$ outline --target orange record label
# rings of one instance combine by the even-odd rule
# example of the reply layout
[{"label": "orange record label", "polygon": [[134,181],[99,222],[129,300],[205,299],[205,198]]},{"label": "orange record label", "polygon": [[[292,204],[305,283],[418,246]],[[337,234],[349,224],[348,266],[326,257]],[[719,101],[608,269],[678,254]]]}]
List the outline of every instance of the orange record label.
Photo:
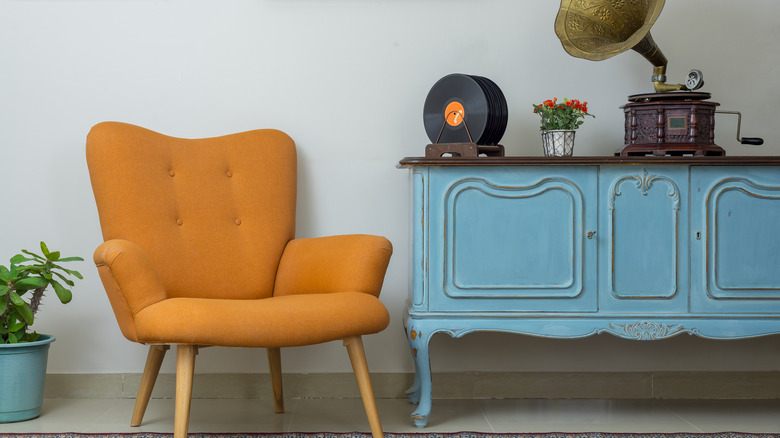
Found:
[{"label": "orange record label", "polygon": [[451,126],[457,126],[461,124],[465,116],[465,113],[463,105],[460,102],[454,101],[449,103],[445,109],[445,118],[447,123]]}]

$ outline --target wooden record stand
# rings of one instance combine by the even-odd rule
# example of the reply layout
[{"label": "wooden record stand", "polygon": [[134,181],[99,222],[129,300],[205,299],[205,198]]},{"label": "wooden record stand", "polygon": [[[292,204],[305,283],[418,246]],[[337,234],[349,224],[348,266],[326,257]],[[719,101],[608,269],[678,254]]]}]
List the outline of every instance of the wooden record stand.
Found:
[{"label": "wooden record stand", "polygon": [[504,157],[504,149],[503,145],[478,145],[472,142],[466,142],[464,143],[436,143],[427,145],[425,151],[425,158],[438,158],[448,154],[454,158],[473,158],[478,157],[483,154],[490,157]]},{"label": "wooden record stand", "polygon": [[440,131],[435,143],[426,146],[425,153],[425,158],[440,158],[447,154],[452,158],[474,158],[483,155],[490,157],[504,157],[505,153],[503,145],[477,145],[473,140],[465,120],[462,121],[470,142],[444,143],[439,143],[439,139],[446,123],[446,119]]},{"label": "wooden record stand", "polygon": [[682,91],[680,92],[653,93],[629,96],[629,102],[623,107],[625,116],[625,145],[614,154],[620,156],[665,155],[724,156],[725,150],[714,144],[715,110],[719,103],[703,101],[712,96],[708,93]]}]

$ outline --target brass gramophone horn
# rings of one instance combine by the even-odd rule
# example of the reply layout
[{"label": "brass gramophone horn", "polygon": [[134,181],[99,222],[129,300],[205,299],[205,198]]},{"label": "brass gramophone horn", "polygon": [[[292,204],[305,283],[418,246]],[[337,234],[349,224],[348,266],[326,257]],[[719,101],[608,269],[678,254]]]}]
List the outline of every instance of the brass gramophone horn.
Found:
[{"label": "brass gramophone horn", "polygon": [[665,84],[667,59],[653,40],[650,33],[650,29],[662,11],[665,0],[562,0],[555,22],[555,31],[566,51],[573,56],[595,61],[606,59],[630,49],[636,50],[655,66],[652,79],[656,92],[662,92],[686,89],[684,84]]}]

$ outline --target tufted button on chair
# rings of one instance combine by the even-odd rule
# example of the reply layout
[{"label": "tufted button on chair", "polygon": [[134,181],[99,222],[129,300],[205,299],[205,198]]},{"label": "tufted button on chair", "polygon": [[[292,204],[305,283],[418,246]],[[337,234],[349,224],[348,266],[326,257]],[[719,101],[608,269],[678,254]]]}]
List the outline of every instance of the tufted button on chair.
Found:
[{"label": "tufted button on chair", "polygon": [[284,412],[280,348],[342,340],[348,351],[374,438],[383,437],[360,336],[376,333],[387,327],[390,315],[378,298],[392,251],[390,241],[380,236],[350,235],[295,240],[296,152],[292,139],[278,130],[259,130],[206,139],[177,139],[129,124],[106,122],[95,125],[87,136],[87,160],[104,241],[93,254],[96,266],[123,335],[131,341],[149,345],[149,352],[131,424],[140,425],[166,351],[175,344],[177,352],[175,416],[175,437],[187,436],[195,357],[200,346],[266,347],[276,412]]}]

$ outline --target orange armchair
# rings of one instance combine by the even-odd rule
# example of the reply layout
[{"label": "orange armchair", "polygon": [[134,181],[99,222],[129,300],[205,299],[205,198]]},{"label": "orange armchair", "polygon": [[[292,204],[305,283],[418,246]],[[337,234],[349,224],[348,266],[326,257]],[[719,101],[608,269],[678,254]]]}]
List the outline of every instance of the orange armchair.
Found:
[{"label": "orange armchair", "polygon": [[130,425],[140,425],[166,351],[174,344],[177,348],[175,438],[187,436],[195,357],[200,346],[266,347],[276,412],[284,412],[280,348],[342,340],[347,348],[374,438],[383,437],[360,336],[376,333],[387,327],[390,315],[378,298],[392,251],[390,241],[380,236],[350,235],[295,240],[296,156],[294,141],[278,130],[259,130],[206,139],[178,139],[128,124],[106,122],[95,125],[87,136],[87,160],[104,241],[93,254],[96,266],[123,335],[129,340],[151,346]]}]

